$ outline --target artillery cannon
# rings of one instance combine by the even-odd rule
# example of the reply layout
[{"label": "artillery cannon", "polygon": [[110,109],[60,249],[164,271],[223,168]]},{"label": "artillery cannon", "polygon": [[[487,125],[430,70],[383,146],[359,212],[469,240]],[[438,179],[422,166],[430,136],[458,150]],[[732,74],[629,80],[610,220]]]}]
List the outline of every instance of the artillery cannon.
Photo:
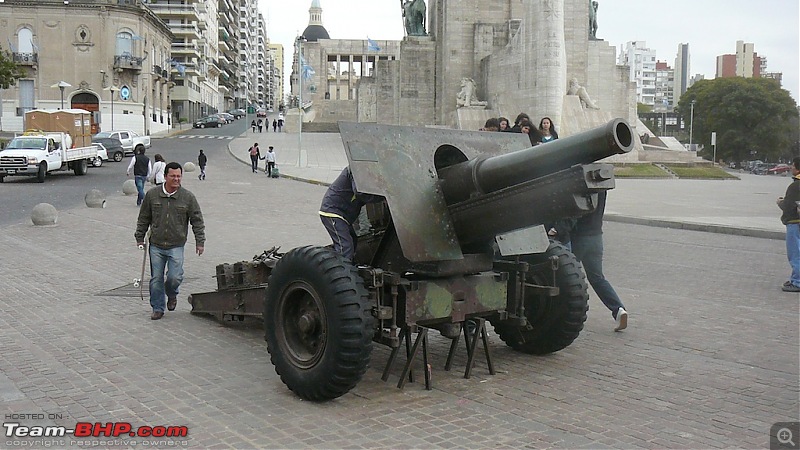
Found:
[{"label": "artillery cannon", "polygon": [[[365,207],[369,225],[361,229],[354,262],[347,261],[328,247],[305,246],[280,255],[274,248],[249,262],[217,266],[218,291],[191,295],[192,312],[234,317],[263,316],[270,358],[283,382],[300,397],[312,400],[335,399],[356,386],[368,367],[373,341],[393,347],[385,378],[404,337],[409,358],[401,378],[401,387],[421,338],[432,328],[453,339],[448,364],[460,333],[467,335],[467,321],[473,321],[478,328],[468,339],[467,378],[473,361],[476,342],[481,338],[489,360],[485,324],[489,320],[502,341],[514,349],[531,354],[548,354],[569,346],[582,330],[588,308],[587,284],[579,262],[566,248],[549,240],[542,224],[561,219],[578,217],[594,211],[598,192],[614,188],[613,166],[594,162],[633,149],[633,133],[625,121],[617,118],[603,127],[531,148],[527,136],[513,133],[474,132],[368,124],[340,123],[340,133],[358,192],[383,196],[386,201]],[[408,344],[414,331],[419,333],[412,353]]]}]

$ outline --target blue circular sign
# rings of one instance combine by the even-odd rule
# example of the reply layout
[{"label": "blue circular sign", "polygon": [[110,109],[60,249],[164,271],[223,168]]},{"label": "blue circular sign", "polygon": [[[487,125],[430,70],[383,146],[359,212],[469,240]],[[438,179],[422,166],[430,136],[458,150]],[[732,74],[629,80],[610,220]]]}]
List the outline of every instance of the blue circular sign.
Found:
[{"label": "blue circular sign", "polygon": [[119,95],[122,100],[129,100],[131,95],[131,91],[129,87],[125,86],[122,86],[119,92]]}]

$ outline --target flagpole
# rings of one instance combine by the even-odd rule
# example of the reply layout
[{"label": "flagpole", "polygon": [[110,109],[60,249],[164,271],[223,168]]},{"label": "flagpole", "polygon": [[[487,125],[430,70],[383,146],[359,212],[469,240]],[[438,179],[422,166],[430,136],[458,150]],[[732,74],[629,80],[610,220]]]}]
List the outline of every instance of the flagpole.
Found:
[{"label": "flagpole", "polygon": [[299,120],[298,133],[298,168],[302,167],[302,128],[303,102],[302,98],[303,90],[303,79],[304,75],[303,71],[302,54],[302,41],[306,39],[302,35],[297,38],[298,55],[297,56],[299,88],[298,97],[298,116]]}]

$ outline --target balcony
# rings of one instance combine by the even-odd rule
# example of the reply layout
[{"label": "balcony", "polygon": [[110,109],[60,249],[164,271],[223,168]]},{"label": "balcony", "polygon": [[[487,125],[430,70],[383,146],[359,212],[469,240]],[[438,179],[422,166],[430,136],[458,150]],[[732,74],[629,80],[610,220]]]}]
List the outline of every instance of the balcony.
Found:
[{"label": "balcony", "polygon": [[179,38],[190,39],[201,39],[201,34],[199,28],[195,22],[190,24],[169,24],[170,29],[175,36]]},{"label": "balcony", "polygon": [[146,6],[153,11],[157,15],[163,19],[188,19],[187,22],[200,22],[199,13],[196,4],[186,5],[155,3],[150,3]]},{"label": "balcony", "polygon": [[23,53],[15,52],[12,54],[13,62],[19,65],[24,66],[32,66],[38,64],[38,53]]},{"label": "balcony", "polygon": [[126,70],[141,71],[142,67],[143,57],[135,57],[129,54],[123,54],[121,55],[115,55],[114,58],[113,68],[119,70],[117,71]]},{"label": "balcony", "polygon": [[183,43],[179,42],[177,43],[172,43],[171,48],[171,52],[174,56],[178,56],[190,58],[200,58],[200,55],[197,44],[193,42],[189,43]]}]

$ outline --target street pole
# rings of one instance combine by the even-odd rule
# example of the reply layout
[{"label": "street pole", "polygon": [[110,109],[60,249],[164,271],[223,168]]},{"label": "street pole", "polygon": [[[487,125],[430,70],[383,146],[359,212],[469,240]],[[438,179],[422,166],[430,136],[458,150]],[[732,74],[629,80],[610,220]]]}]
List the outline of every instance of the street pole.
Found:
[{"label": "street pole", "polygon": [[64,93],[65,87],[63,86],[59,86],[61,97],[61,110],[65,109],[64,108]]},{"label": "street pole", "polygon": [[689,150],[693,149],[692,148],[693,136],[693,113],[695,102],[695,100],[692,100],[691,103],[690,124],[690,133]]},{"label": "street pole", "polygon": [[302,125],[303,103],[302,99],[303,87],[303,76],[304,78],[302,60],[302,41],[305,37],[300,35],[297,39],[297,45],[298,51],[297,56],[298,72],[298,84],[299,88],[298,97],[298,116],[299,120],[298,131],[298,168],[301,167],[302,161],[302,152],[301,148],[302,138]]}]

